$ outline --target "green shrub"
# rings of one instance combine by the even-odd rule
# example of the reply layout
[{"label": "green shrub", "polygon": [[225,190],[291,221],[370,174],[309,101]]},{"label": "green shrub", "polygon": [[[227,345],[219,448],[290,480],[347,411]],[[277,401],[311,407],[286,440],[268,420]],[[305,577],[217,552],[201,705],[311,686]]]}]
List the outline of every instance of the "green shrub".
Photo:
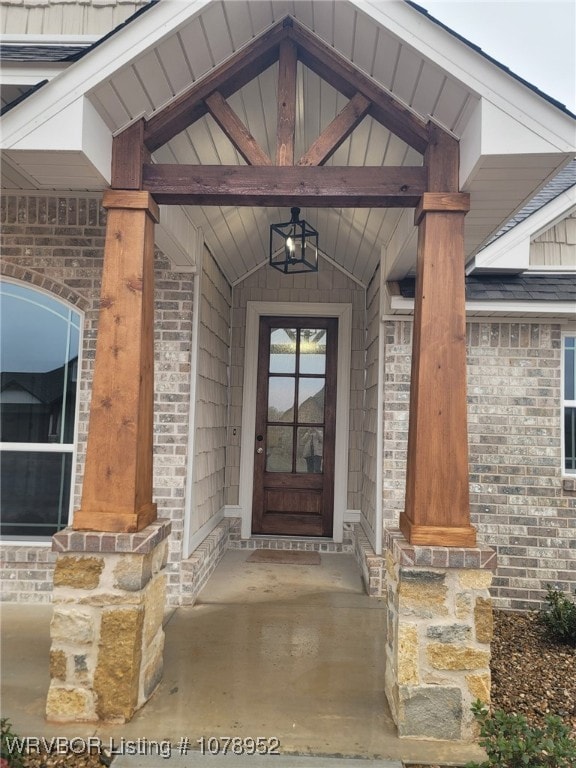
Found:
[{"label": "green shrub", "polygon": [[10,722],[6,717],[0,720],[0,768],[5,768],[6,764],[10,768],[24,768],[23,758],[19,751],[14,747],[15,741],[18,737],[12,732]]},{"label": "green shrub", "polygon": [[548,604],[548,608],[540,612],[539,617],[540,623],[545,627],[547,632],[551,639],[555,641],[576,647],[576,604],[570,598],[560,591],[553,588],[547,584],[547,593],[546,600]]},{"label": "green shrub", "polygon": [[524,716],[516,714],[509,714],[499,709],[491,713],[485,705],[478,701],[472,707],[475,718],[479,722],[481,738],[479,742],[488,755],[488,761],[481,764],[469,762],[465,768],[573,768],[576,764],[576,741],[571,737],[569,728],[559,717],[548,715],[542,728],[530,726]]}]

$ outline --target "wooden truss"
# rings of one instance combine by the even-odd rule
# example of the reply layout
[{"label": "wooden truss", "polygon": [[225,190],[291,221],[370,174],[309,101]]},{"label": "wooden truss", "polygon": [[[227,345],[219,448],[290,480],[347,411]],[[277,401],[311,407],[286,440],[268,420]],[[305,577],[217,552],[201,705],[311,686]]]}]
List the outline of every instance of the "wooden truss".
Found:
[{"label": "wooden truss", "polygon": [[[133,123],[113,140],[112,187],[103,200],[109,212],[98,339],[82,504],[72,524],[78,529],[135,531],[147,526],[156,515],[152,497],[152,392],[153,228],[157,203],[191,205],[358,207],[415,207],[419,235],[406,494],[406,506],[399,523],[410,543],[452,546],[475,546],[475,530],[470,523],[468,487],[463,226],[470,199],[458,190],[459,156],[457,140],[434,124],[426,122],[298,22],[287,16],[150,118]],[[368,114],[425,157],[422,167],[337,167],[324,165]],[[152,164],[150,154],[208,113],[212,116],[245,161],[247,166],[201,166]],[[295,158],[296,78],[298,60],[347,97],[348,103],[299,158]],[[278,60],[278,85],[276,155],[269,158],[226,99]]]}]

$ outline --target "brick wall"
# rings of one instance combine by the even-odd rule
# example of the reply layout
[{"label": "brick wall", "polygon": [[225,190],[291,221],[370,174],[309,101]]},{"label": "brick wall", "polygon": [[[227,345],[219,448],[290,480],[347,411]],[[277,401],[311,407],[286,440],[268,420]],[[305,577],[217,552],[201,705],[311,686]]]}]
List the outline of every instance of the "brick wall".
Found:
[{"label": "brick wall", "polygon": [[234,288],[233,295],[231,353],[231,376],[228,465],[227,470],[227,504],[238,504],[244,361],[246,307],[247,301],[262,301],[326,303],[352,303],[352,339],[348,495],[348,509],[359,509],[361,487],[363,407],[365,344],[365,289],[322,259],[319,272],[308,274],[284,275],[269,266],[260,269]]},{"label": "brick wall", "polygon": [[[498,569],[491,591],[499,607],[518,609],[539,608],[548,582],[566,591],[575,586],[574,555],[576,519],[576,495],[562,480],[560,397],[561,393],[560,326],[550,323],[493,321],[471,321],[467,327],[468,357],[468,398],[472,517],[481,538],[498,551]],[[412,321],[386,322],[384,481],[384,516],[390,526],[403,508],[408,417]]]},{"label": "brick wall", "polygon": [[[84,462],[98,319],[98,309],[106,214],[96,197],[19,196],[7,194],[1,200],[2,248],[2,274],[43,288],[73,304],[84,313],[84,327],[80,384],[77,463],[74,487],[74,508],[79,506]],[[193,284],[191,276],[171,272],[169,262],[160,254],[156,254],[155,345],[155,403],[154,446],[155,458],[154,497],[158,504],[159,516],[172,519],[168,573],[171,594],[179,588],[179,564],[181,557],[188,430]],[[54,558],[47,547],[6,545],[0,551],[3,569],[2,599],[35,602],[48,601],[48,589]]]}]

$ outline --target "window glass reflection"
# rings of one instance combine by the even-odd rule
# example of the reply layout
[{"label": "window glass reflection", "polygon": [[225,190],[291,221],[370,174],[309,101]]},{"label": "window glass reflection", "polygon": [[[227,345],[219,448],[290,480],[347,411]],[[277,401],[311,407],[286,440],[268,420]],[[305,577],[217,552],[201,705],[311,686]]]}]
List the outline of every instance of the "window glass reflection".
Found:
[{"label": "window glass reflection", "polygon": [[17,452],[13,451],[2,451],[0,470],[2,493],[1,501],[0,530],[1,535],[18,536],[49,536],[67,526],[70,502],[70,478],[72,459],[72,454],[34,451]]},{"label": "window glass reflection", "polygon": [[323,450],[324,430],[319,427],[299,427],[297,430],[297,442],[296,471],[299,473],[321,473],[323,470]]},{"label": "window glass reflection", "polygon": [[292,472],[293,441],[293,427],[269,426],[267,430],[266,455],[266,472]]},{"label": "window glass reflection", "polygon": [[69,443],[73,442],[79,338],[79,314],[40,292],[16,284],[2,283],[0,306],[0,352],[1,374],[0,404],[1,408],[0,439],[5,442],[48,443]]},{"label": "window glass reflection", "polygon": [[296,329],[279,328],[271,330],[270,343],[270,373],[294,373],[296,369],[296,355],[297,333]]},{"label": "window glass reflection", "polygon": [[299,385],[298,410],[298,421],[301,423],[322,423],[324,420],[324,402],[325,382],[325,378],[299,378]]},{"label": "window glass reflection", "polygon": [[268,413],[268,421],[273,422],[292,422],[294,418],[295,384],[295,377],[270,377],[269,382]]},{"label": "window glass reflection", "polygon": [[326,343],[327,333],[326,329],[301,329],[300,350],[300,372],[308,374],[324,374],[326,366]]}]

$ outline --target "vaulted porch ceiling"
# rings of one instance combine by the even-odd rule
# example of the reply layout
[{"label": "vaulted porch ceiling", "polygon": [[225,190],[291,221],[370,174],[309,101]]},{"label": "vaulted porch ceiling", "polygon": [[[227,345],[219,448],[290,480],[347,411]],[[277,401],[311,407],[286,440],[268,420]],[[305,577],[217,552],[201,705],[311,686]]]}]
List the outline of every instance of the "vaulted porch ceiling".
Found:
[{"label": "vaulted porch ceiling", "polygon": [[[164,0],[122,31],[123,44],[111,37],[34,96],[38,102],[68,85],[68,110],[82,97],[82,116],[91,123],[95,139],[119,132],[139,117],[152,118],[193,83],[203,83],[220,65],[289,13],[308,30],[406,105],[407,110],[425,121],[430,117],[462,140],[461,186],[472,195],[472,212],[467,216],[466,249],[468,256],[570,157],[570,119],[403,2],[381,4],[361,2],[193,2],[185,4]],[[412,211],[374,208],[303,207],[303,215],[320,231],[322,250],[363,283],[369,281],[384,248],[389,276],[400,277],[414,269],[415,244]],[[73,148],[55,136],[53,119],[29,124],[29,130],[12,131],[5,145],[11,187],[80,190],[106,187],[110,150],[96,152],[86,139]],[[286,209],[231,206],[186,206],[187,218],[203,231],[206,240],[231,282],[237,281],[266,260],[269,223],[286,219]],[[348,103],[350,96],[312,70],[305,60],[298,64],[295,157],[300,158]],[[368,114],[325,163],[330,166],[418,166],[422,161],[420,153]],[[274,64],[227,96],[228,103],[269,158],[276,154],[278,64]],[[156,163],[245,165],[245,161],[209,113],[153,151]],[[32,104],[17,106],[10,121],[32,109]],[[47,153],[45,137],[51,121],[52,139]]]}]

